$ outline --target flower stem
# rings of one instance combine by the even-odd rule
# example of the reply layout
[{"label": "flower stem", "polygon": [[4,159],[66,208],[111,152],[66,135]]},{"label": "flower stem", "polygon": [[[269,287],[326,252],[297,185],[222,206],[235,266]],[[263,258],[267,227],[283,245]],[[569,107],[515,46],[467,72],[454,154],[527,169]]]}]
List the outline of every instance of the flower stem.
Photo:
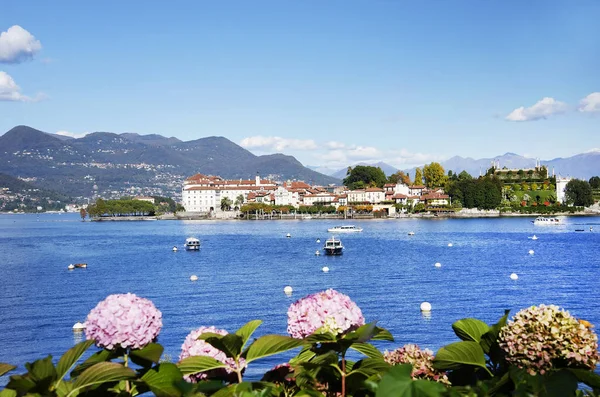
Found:
[{"label": "flower stem", "polygon": [[346,369],[345,356],[345,352],[342,352],[341,360],[342,368],[342,372],[341,377],[342,375],[341,382],[341,397],[345,397],[346,393],[346,372],[345,374]]},{"label": "flower stem", "polygon": [[[128,357],[127,350],[124,354],[124,367],[128,368]],[[128,394],[130,391],[130,385],[129,380],[126,380],[125,383],[125,389]]]}]

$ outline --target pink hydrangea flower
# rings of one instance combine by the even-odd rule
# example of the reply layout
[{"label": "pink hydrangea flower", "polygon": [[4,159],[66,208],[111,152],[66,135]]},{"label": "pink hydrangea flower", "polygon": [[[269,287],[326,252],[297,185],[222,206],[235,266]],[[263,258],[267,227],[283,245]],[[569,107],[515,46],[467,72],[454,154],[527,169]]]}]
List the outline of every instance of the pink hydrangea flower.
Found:
[{"label": "pink hydrangea flower", "polygon": [[384,354],[385,361],[391,365],[408,364],[412,364],[413,368],[410,376],[414,379],[422,379],[431,380],[448,385],[451,385],[445,372],[437,370],[433,367],[434,356],[432,351],[428,349],[421,350],[417,345],[412,344],[408,344],[391,352],[386,351]]},{"label": "pink hydrangea flower", "polygon": [[133,293],[110,295],[91,310],[85,323],[85,331],[87,340],[94,340],[98,346],[111,350],[119,347],[123,348],[138,349],[142,348],[156,339],[162,327],[162,314],[150,300],[138,297]]},{"label": "pink hydrangea flower", "polygon": [[[186,381],[195,382],[215,376],[222,376],[226,374],[230,374],[236,371],[236,367],[235,360],[229,357],[224,353],[203,340],[197,340],[203,333],[212,333],[220,335],[225,335],[229,333],[225,330],[212,327],[201,327],[190,332],[183,343],[181,353],[179,357],[179,361],[191,356],[206,356],[211,357],[226,364],[226,368],[205,372],[185,376]],[[244,360],[240,358],[240,366],[244,369],[246,365]]]},{"label": "pink hydrangea flower", "polygon": [[318,329],[322,327],[325,332],[330,332],[336,335],[345,333],[365,324],[364,318],[360,309],[348,296],[336,291],[332,289],[306,296],[291,305],[288,310],[288,326],[287,330],[290,335],[295,338],[304,338],[312,334]]},{"label": "pink hydrangea flower", "polygon": [[579,321],[567,312],[554,305],[540,305],[521,310],[501,330],[499,336],[499,345],[505,352],[507,361],[521,368],[527,369],[531,375],[542,374],[555,367],[569,367],[589,369],[595,369],[599,359],[598,350],[598,339],[590,324],[584,321]]}]

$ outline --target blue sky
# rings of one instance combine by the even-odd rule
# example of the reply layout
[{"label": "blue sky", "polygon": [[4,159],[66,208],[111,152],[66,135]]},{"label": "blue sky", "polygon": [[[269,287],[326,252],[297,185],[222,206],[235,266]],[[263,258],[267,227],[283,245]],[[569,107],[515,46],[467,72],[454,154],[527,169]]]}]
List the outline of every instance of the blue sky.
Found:
[{"label": "blue sky", "polygon": [[97,131],[151,133],[191,140],[214,135],[223,136],[258,154],[281,152],[296,156],[304,165],[324,165],[336,169],[361,161],[385,161],[401,169],[455,156],[482,158],[510,152],[546,159],[564,157],[600,147],[600,2],[593,0],[563,1],[263,1],[183,2],[119,1],[87,2],[75,1],[41,2],[9,0],[0,6],[0,134],[21,123],[48,132],[76,135]]}]

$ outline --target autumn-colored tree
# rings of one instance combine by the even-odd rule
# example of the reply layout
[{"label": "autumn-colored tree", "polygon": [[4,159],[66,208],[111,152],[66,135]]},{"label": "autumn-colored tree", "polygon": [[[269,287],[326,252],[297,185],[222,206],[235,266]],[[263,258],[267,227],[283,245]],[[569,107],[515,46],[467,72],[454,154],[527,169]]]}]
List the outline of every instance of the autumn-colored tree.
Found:
[{"label": "autumn-colored tree", "polygon": [[400,170],[395,173],[389,176],[388,179],[388,183],[391,183],[396,184],[400,182],[407,185],[410,185],[411,183],[409,175]]},{"label": "autumn-colored tree", "polygon": [[423,175],[421,169],[417,167],[415,171],[415,175],[414,182],[415,185],[421,185],[423,182]]},{"label": "autumn-colored tree", "polygon": [[439,187],[444,185],[448,178],[443,167],[438,162],[433,162],[429,164],[424,166],[423,170],[423,174],[425,181],[425,185],[429,188]]}]

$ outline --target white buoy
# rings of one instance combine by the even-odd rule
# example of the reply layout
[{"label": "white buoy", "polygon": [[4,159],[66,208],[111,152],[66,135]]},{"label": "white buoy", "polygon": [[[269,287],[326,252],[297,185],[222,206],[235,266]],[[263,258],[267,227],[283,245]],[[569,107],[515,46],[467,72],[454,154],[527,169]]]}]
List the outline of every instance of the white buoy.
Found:
[{"label": "white buoy", "polygon": [[452,247],[454,245],[452,243],[448,243],[448,247]]},{"label": "white buoy", "polygon": [[196,281],[198,280],[198,276],[196,275],[192,275],[191,277],[190,275],[190,280],[192,281]]},{"label": "white buoy", "polygon": [[72,264],[69,264],[68,266],[68,270],[72,270],[76,267]]},{"label": "white buoy", "polygon": [[535,254],[534,253],[534,250],[530,250],[527,252],[531,255]]},{"label": "white buoy", "polygon": [[321,242],[319,238],[318,240],[317,238],[316,243],[320,243]]},{"label": "white buoy", "polygon": [[409,234],[407,235],[411,236],[415,234],[413,231],[411,231],[407,233]]},{"label": "white buoy", "polygon": [[510,276],[510,277],[512,280],[516,280],[518,279],[518,275],[516,273],[512,273]]},{"label": "white buoy", "polygon": [[78,322],[74,324],[72,328],[73,332],[81,332],[85,329],[85,325],[80,322]]},{"label": "white buoy", "polygon": [[320,251],[318,249],[315,253],[316,256],[319,256],[320,255]]},{"label": "white buoy", "polygon": [[440,268],[442,266],[441,263],[438,262],[437,264],[436,262],[434,266],[437,268]]},{"label": "white buoy", "polygon": [[420,310],[424,312],[430,312],[432,307],[430,303],[428,302],[422,302],[420,306]]},{"label": "white buoy", "polygon": [[322,268],[322,272],[326,272],[325,273],[329,272],[329,268],[326,266]]},{"label": "white buoy", "polygon": [[537,240],[539,238],[535,235],[534,235],[530,238],[533,240]]},{"label": "white buoy", "polygon": [[173,252],[177,252],[178,250],[178,249],[175,245],[172,249]]},{"label": "white buoy", "polygon": [[289,234],[288,232],[286,235],[287,238],[290,238],[291,236],[290,232]]},{"label": "white buoy", "polygon": [[284,287],[284,293],[287,295],[291,295],[293,291],[293,288],[291,286],[288,286]]}]

